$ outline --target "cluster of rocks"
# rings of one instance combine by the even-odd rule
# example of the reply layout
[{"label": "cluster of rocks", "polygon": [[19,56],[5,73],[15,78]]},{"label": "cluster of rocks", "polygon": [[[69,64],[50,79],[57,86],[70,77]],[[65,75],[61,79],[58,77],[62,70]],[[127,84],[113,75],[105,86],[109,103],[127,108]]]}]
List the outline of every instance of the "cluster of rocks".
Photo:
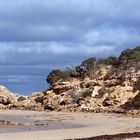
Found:
[{"label": "cluster of rocks", "polygon": [[[136,115],[140,115],[140,92],[139,90],[135,90],[134,91],[135,87],[122,83],[120,85],[120,82],[116,80],[106,80],[108,81],[100,80],[90,80],[88,79],[84,81],[76,81],[76,78],[72,81],[64,85],[61,83],[55,87],[50,89],[51,90],[46,91],[44,98],[44,102],[43,103],[45,107],[45,109],[50,109],[56,111],[79,111],[100,112],[111,112],[122,113],[126,112],[130,114],[130,113]],[[57,91],[56,89],[57,86]]]},{"label": "cluster of rocks", "polygon": [[[0,109],[12,109],[27,110],[42,110],[41,105],[42,107],[41,102],[40,104],[38,100],[39,96],[41,96],[41,93],[37,94],[38,93],[34,94],[30,95],[32,96],[24,96],[10,92],[6,87],[2,86],[0,86]],[[43,93],[42,94],[43,96]]]},{"label": "cluster of rocks", "polygon": [[[0,85],[0,109],[11,109],[30,110],[34,110],[41,111],[45,110],[52,111],[68,111],[73,112],[77,111],[100,112],[108,112],[125,113],[140,116],[140,61],[136,61],[129,59],[130,55],[127,56],[127,60],[124,56],[124,53],[126,56],[126,52],[123,52],[117,62],[117,66],[107,65],[102,64],[98,65],[98,69],[93,74],[92,78],[87,77],[81,80],[78,78],[72,78],[68,81],[60,80],[55,83],[47,90],[42,92],[34,93],[28,96],[23,96],[16,94],[12,93],[4,87]],[[136,59],[139,60],[139,57]]]},{"label": "cluster of rocks", "polygon": [[[16,94],[11,93],[11,92],[4,87],[0,85],[0,108],[3,109],[10,109],[29,110],[44,111],[42,110],[51,111],[55,111],[76,112],[80,112],[84,111],[93,112],[107,112],[126,113],[138,116],[140,116],[140,92],[139,87],[140,81],[138,76],[136,81],[137,81],[135,85],[127,85],[128,81],[126,80],[121,83],[118,79],[104,80],[98,80],[96,79],[92,80],[88,79],[88,78],[83,81],[81,81],[77,79],[73,79],[72,78],[70,82],[61,82],[57,83],[54,87],[51,87],[47,90],[42,92],[36,93],[31,94],[33,95],[27,96],[23,96]],[[137,72],[140,73],[140,71]]]}]

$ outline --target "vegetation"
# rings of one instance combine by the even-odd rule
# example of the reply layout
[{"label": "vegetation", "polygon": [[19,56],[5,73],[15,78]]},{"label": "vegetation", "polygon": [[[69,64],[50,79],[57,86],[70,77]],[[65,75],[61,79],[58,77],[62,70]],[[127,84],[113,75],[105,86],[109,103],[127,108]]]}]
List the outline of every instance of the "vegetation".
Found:
[{"label": "vegetation", "polygon": [[140,46],[138,46],[132,50],[136,51],[139,51],[140,53]]},{"label": "vegetation", "polygon": [[133,66],[138,65],[136,64],[139,60],[140,62],[140,46],[135,47],[137,48],[131,49],[127,49],[121,53],[120,57],[118,59],[117,63],[117,67],[121,66],[122,67],[125,69],[126,69]]},{"label": "vegetation", "polygon": [[113,65],[115,65],[117,61],[117,57],[116,57],[112,55],[107,58],[105,59],[100,59],[98,62],[98,64]]},{"label": "vegetation", "polygon": [[81,66],[85,67],[87,71],[91,71],[95,68],[96,64],[96,58],[94,56],[93,58],[89,58],[89,59],[83,61],[81,65]]},{"label": "vegetation", "polygon": [[26,100],[26,97],[21,96],[19,97],[18,98],[19,103],[20,102]]},{"label": "vegetation", "polygon": [[131,49],[127,49],[121,53],[120,57],[118,58],[112,55],[108,57],[105,59],[100,59],[97,61],[96,57],[92,57],[83,61],[81,64],[82,65],[77,66],[73,67],[75,66],[68,67],[64,70],[54,70],[48,74],[47,79],[46,79],[49,84],[52,85],[60,80],[65,81],[67,81],[74,77],[82,80],[86,77],[93,79],[95,75],[96,77],[96,72],[98,68],[98,65],[102,64],[107,65],[112,65],[112,68],[111,73],[108,73],[105,78],[107,78],[114,74],[118,69],[118,72],[120,68],[123,68],[124,70],[132,66],[138,67],[138,70],[140,67],[137,62],[139,62],[140,60],[140,46],[135,47],[137,48]]},{"label": "vegetation", "polygon": [[51,71],[47,77],[47,79],[46,79],[49,84],[52,85],[56,82],[60,80],[60,79],[64,80],[68,80],[70,77],[70,75],[71,73],[67,71],[55,70],[52,71],[52,73]]},{"label": "vegetation", "polygon": [[79,75],[79,71],[78,66],[74,67],[75,66],[68,66],[70,67],[66,67],[64,71],[68,73],[69,73],[70,77],[78,77]]},{"label": "vegetation", "polygon": [[35,98],[35,101],[38,103],[43,103],[43,97],[42,96],[40,97]]}]

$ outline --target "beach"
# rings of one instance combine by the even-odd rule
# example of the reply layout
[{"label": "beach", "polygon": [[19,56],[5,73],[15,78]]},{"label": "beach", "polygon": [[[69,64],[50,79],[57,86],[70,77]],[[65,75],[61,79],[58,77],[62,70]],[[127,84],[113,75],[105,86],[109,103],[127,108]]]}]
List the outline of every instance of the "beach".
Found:
[{"label": "beach", "polygon": [[100,114],[90,113],[74,113],[52,112],[43,112],[27,111],[23,111],[8,110],[4,111],[0,111],[0,140],[13,140],[46,140],[59,140],[68,139],[85,138],[104,135],[111,135],[123,133],[129,133],[140,132],[140,118],[135,118],[117,115],[118,114],[104,114],[98,113]]}]

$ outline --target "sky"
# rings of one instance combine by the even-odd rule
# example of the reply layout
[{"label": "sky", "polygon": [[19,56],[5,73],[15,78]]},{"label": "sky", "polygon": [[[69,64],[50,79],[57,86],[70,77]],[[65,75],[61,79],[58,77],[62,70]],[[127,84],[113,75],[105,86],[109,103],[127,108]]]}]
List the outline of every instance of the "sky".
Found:
[{"label": "sky", "polygon": [[102,58],[111,55],[119,55],[121,51],[127,48],[132,48],[140,44],[140,0],[0,0],[0,85],[5,86],[14,92],[26,95],[36,91],[41,91],[47,89],[46,77],[49,72],[54,69],[57,69],[72,65],[79,65],[84,59],[95,56],[98,58]]}]

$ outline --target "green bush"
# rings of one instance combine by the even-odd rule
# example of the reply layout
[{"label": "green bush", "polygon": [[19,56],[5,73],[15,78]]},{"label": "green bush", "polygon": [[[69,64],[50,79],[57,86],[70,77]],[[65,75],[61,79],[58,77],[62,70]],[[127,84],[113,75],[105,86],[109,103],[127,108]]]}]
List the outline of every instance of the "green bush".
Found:
[{"label": "green bush", "polygon": [[60,79],[65,80],[69,80],[70,78],[70,72],[58,70],[53,70],[52,73],[51,71],[47,77],[47,79],[46,79],[49,84],[52,85],[56,82],[58,82]]},{"label": "green bush", "polygon": [[21,96],[17,98],[19,99],[18,100],[19,102],[22,101],[26,100],[26,97]]},{"label": "green bush", "polygon": [[117,61],[117,57],[116,57],[112,55],[107,58],[105,59],[100,59],[98,62],[98,64],[113,65],[115,65]]},{"label": "green bush", "polygon": [[135,47],[137,48],[131,49],[127,49],[121,53],[121,54],[118,60],[117,64],[119,65],[123,65],[127,67],[131,67],[132,66],[136,64],[134,63],[138,63],[136,62],[140,61],[140,46]]},{"label": "green bush", "polygon": [[140,46],[138,46],[132,50],[132,56],[131,54],[130,59],[134,60],[135,61],[140,61]]},{"label": "green bush", "polygon": [[37,103],[43,103],[43,97],[41,95],[40,97],[36,97],[35,100]]},{"label": "green bush", "polygon": [[69,73],[70,77],[73,77],[78,78],[79,74],[79,72],[77,68],[80,66],[68,66],[70,67],[66,67],[64,71],[66,74],[66,72]]},{"label": "green bush", "polygon": [[61,70],[54,70],[48,74],[47,79],[46,79],[49,84],[52,85],[58,81],[62,79],[62,81],[66,81],[73,77],[78,78],[82,80],[84,80],[86,76],[87,77],[92,78],[90,79],[96,78],[97,75],[96,72],[98,69],[99,64],[112,65],[112,72],[106,75],[106,78],[108,78],[115,73],[120,70],[120,68],[125,70],[126,69],[133,66],[137,66],[137,62],[139,62],[140,60],[140,46],[135,47],[137,48],[131,49],[127,49],[120,54],[119,58],[118,58],[112,55],[108,57],[105,59],[101,59],[97,61],[96,58],[97,57],[92,57],[83,61],[81,65],[74,67],[66,67],[68,68],[63,71]]},{"label": "green bush", "polygon": [[84,66],[88,72],[89,71],[90,71],[94,69],[96,64],[96,57],[92,57],[92,58],[87,59],[82,62],[81,66]]},{"label": "green bush", "polygon": [[136,46],[138,47],[134,48],[134,51],[139,51],[140,53],[140,46]]}]

